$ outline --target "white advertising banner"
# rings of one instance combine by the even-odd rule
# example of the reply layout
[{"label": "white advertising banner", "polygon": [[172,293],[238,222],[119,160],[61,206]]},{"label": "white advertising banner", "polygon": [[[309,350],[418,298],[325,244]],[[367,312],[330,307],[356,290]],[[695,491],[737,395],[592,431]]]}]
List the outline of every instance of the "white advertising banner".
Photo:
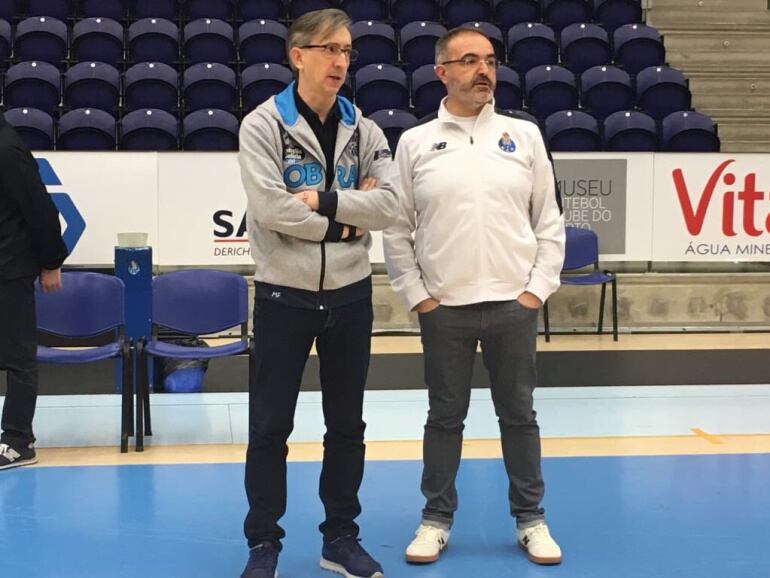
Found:
[{"label": "white advertising banner", "polygon": [[253,265],[245,227],[246,198],[242,187],[237,155],[233,153],[181,153],[162,153],[158,155],[160,242],[160,250],[156,262],[162,266],[237,265]]},{"label": "white advertising banner", "polygon": [[770,166],[767,155],[753,154],[734,155],[716,154],[671,154],[655,156],[655,190],[653,224],[653,261],[770,261]]},{"label": "white advertising banner", "polygon": [[588,228],[596,232],[599,239],[599,251],[602,259],[617,261],[645,261],[651,259],[652,235],[651,225],[652,215],[652,196],[654,155],[650,153],[555,153],[554,158],[555,169],[561,192],[565,223],[569,226]]},{"label": "white advertising banner", "polygon": [[[562,192],[565,220],[568,225],[591,228],[599,234],[601,259],[635,261],[766,261],[770,255],[770,168],[767,155],[563,153],[555,155],[555,168]],[[112,266],[117,232],[146,232],[154,252],[155,263],[162,266],[184,266],[253,265],[245,229],[245,202],[236,153],[100,153],[54,152],[36,153],[42,177],[61,212],[65,239],[74,249],[67,263],[78,266]],[[380,232],[375,234],[370,258],[375,264],[384,262]]]},{"label": "white advertising banner", "polygon": [[75,245],[65,264],[80,266],[111,266],[114,262],[114,250],[119,232],[148,232],[149,245],[158,245],[157,176],[156,153],[64,152],[38,152],[34,155],[38,161],[42,178],[62,214],[63,235],[69,246]]}]

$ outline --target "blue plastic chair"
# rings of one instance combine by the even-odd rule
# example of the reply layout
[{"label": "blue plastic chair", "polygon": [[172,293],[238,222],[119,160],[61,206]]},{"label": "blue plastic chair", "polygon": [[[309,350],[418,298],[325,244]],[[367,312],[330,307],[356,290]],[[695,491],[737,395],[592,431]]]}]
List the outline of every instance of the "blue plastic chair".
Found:
[{"label": "blue plastic chair", "polygon": [[[245,278],[237,274],[215,270],[198,269],[167,273],[154,278],[152,284],[152,336],[148,342],[145,337],[136,344],[139,372],[139,387],[137,393],[137,422],[136,451],[144,451],[144,435],[152,435],[150,413],[150,398],[148,374],[148,358],[159,357],[178,359],[213,359],[247,353],[249,357],[249,380],[252,375],[253,351],[248,333],[248,285]],[[219,332],[240,325],[241,339],[234,343],[211,347],[191,347],[158,341],[158,329],[162,327],[186,336],[198,336]]]},{"label": "blue plastic chair", "polygon": [[[617,312],[617,286],[615,273],[607,270],[599,271],[599,265],[598,238],[595,232],[591,230],[567,226],[566,231],[565,259],[562,271],[572,271],[592,265],[594,270],[587,274],[561,275],[561,283],[565,285],[594,285],[601,284],[601,292],[597,333],[601,334],[603,330],[603,318],[607,283],[611,284],[612,292],[613,341],[618,341]],[[550,332],[548,308],[547,301],[543,306],[545,337],[546,342],[550,341]]]},{"label": "blue plastic chair", "polygon": [[118,277],[90,272],[64,272],[62,276],[62,289],[52,293],[44,293],[36,283],[37,330],[48,334],[71,339],[79,339],[109,334],[115,336],[112,341],[104,345],[88,348],[68,349],[38,345],[37,356],[39,363],[73,364],[88,363],[110,359],[121,359],[123,364],[122,384],[121,452],[127,452],[129,436],[133,435],[132,409],[132,389],[133,379],[130,338],[126,339],[124,320],[124,283]]}]

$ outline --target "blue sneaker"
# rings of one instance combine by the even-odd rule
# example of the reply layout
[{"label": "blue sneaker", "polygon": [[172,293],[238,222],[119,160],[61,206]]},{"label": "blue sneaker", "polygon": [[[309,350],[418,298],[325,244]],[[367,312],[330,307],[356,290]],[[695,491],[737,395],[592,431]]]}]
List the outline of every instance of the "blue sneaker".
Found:
[{"label": "blue sneaker", "polygon": [[340,574],[346,578],[384,578],[382,566],[368,554],[360,544],[358,539],[351,536],[343,536],[328,542],[324,542],[320,564],[321,568]]},{"label": "blue sneaker", "polygon": [[277,567],[278,556],[279,552],[275,544],[269,541],[266,541],[250,549],[249,559],[245,568],[241,575],[241,578],[278,578]]}]

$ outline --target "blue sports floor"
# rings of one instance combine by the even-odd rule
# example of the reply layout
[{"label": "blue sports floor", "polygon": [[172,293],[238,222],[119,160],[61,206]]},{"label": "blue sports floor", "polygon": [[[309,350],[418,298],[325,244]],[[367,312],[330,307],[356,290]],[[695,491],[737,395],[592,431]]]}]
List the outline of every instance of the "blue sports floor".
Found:
[{"label": "blue sports floor", "polygon": [[[458,482],[461,503],[449,548],[437,564],[423,567],[408,566],[402,555],[417,522],[422,500],[418,490],[421,465],[418,461],[369,461],[361,496],[364,512],[360,519],[364,546],[383,563],[387,578],[537,578],[768,578],[770,572],[770,454],[637,457],[548,458],[543,461],[547,490],[545,505],[551,529],[565,552],[562,566],[535,567],[514,544],[514,524],[507,511],[506,480],[500,459],[464,460]],[[0,478],[0,575],[4,578],[212,578],[240,576],[247,554],[240,528],[246,508],[242,464],[205,465],[25,468],[4,472]],[[282,522],[288,533],[278,569],[282,578],[311,578],[331,575],[318,569],[321,509],[317,494],[318,463],[290,463],[289,511]]]}]

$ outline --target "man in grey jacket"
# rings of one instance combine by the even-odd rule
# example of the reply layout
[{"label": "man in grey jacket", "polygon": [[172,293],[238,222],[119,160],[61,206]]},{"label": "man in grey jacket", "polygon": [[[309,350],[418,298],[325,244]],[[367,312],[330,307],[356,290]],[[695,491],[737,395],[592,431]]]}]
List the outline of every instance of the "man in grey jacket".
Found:
[{"label": "man in grey jacket", "polygon": [[552,164],[537,125],[494,109],[493,100],[497,62],[492,45],[484,35],[473,29],[454,29],[436,43],[436,74],[448,90],[437,114],[401,135],[395,161],[401,210],[398,222],[384,233],[386,263],[393,287],[419,316],[430,408],[424,434],[422,490],[426,500],[417,534],[405,552],[408,562],[425,563],[435,562],[447,544],[458,503],[455,480],[461,458],[462,434],[470,399],[472,369],[479,342],[490,378],[492,398],[499,421],[504,461],[509,481],[509,508],[517,523],[517,541],[534,563],[553,564],[561,562],[561,550],[550,535],[541,505],[544,489],[540,465],[540,435],[533,404],[533,392],[537,382],[535,352],[539,306],[558,288],[564,253],[564,227]]},{"label": "man in grey jacket", "polygon": [[241,578],[274,578],[284,530],[277,524],[286,509],[286,443],[291,431],[304,367],[314,341],[318,353],[326,430],[320,492],[327,519],[319,526],[323,536],[321,566],[350,578],[382,578],[382,567],[359,545],[356,518],[362,510],[357,496],[364,469],[363,393],[369,364],[372,321],[370,239],[368,231],[386,228],[396,219],[397,197],[388,177],[391,155],[383,132],[347,100],[337,95],[345,80],[350,61],[354,59],[348,17],[340,10],[323,10],[305,14],[293,23],[287,39],[288,57],[298,79],[279,94],[260,105],[244,119],[240,133],[240,163],[243,183],[248,199],[248,231],[252,254],[256,263],[254,321],[256,360],[250,399],[249,443],[246,464],[246,488],[250,508],[244,524],[251,555]]}]

